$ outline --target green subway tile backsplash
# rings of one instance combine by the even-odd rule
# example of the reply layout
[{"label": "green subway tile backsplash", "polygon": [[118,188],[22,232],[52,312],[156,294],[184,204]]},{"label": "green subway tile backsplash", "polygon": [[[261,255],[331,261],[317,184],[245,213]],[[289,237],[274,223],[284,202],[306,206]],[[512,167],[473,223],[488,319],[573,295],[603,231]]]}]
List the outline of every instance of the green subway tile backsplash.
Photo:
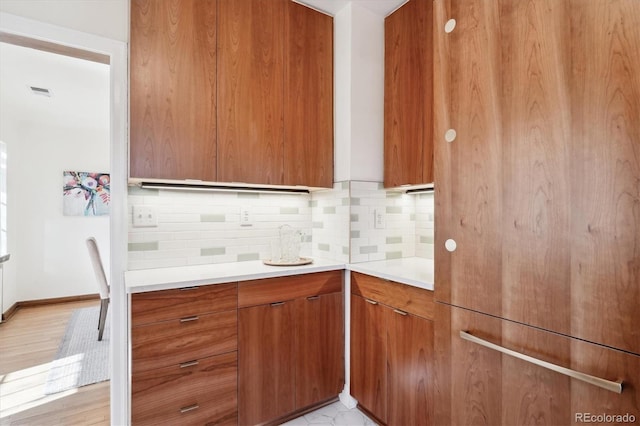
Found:
[{"label": "green subway tile backsplash", "polygon": [[379,247],[371,245],[373,246],[364,246],[360,247],[360,254],[367,254],[376,253],[378,252],[378,248]]},{"label": "green subway tile backsplash", "polygon": [[431,244],[435,243],[434,242],[434,237],[432,236],[420,236],[420,243]]},{"label": "green subway tile backsplash", "polygon": [[152,242],[132,243],[128,243],[128,251],[132,252],[133,251],[151,251],[158,250],[158,243],[159,242],[156,241]]},{"label": "green subway tile backsplash", "polygon": [[259,253],[243,253],[237,255],[237,260],[238,262],[245,261],[259,260]]},{"label": "green subway tile backsplash", "polygon": [[389,214],[401,214],[402,212],[402,207],[400,206],[387,206],[386,209],[386,213]]},{"label": "green subway tile backsplash", "polygon": [[225,222],[226,218],[224,214],[201,214],[200,217],[201,222]]},{"label": "green subway tile backsplash", "polygon": [[319,250],[324,251],[330,251],[330,244],[320,243],[319,242],[318,246],[317,246]]},{"label": "green subway tile backsplash", "polygon": [[326,214],[335,214],[336,212],[336,207],[334,206],[323,207],[323,213]]},{"label": "green subway tile backsplash", "polygon": [[385,253],[385,257],[387,260],[394,259],[398,259],[402,258],[402,252],[400,251],[397,251],[393,252],[387,252]]},{"label": "green subway tile backsplash", "polygon": [[222,255],[226,254],[226,248],[224,247],[214,247],[210,248],[201,248],[201,256],[209,256]]},{"label": "green subway tile backsplash", "polygon": [[256,199],[260,198],[260,194],[259,193],[247,192],[238,192],[237,195],[238,198],[245,199]]},{"label": "green subway tile backsplash", "polygon": [[280,207],[280,214],[299,214],[299,209],[296,207]]},{"label": "green subway tile backsplash", "polygon": [[395,244],[402,243],[403,240],[401,236],[398,236],[394,237],[386,237],[386,243],[389,244]]}]

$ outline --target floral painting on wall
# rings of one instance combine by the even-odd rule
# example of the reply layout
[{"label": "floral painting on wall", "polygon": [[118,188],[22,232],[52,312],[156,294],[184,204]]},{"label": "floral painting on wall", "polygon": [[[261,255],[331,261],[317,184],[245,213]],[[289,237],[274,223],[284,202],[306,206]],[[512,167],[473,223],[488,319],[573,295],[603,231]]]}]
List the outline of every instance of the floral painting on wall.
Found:
[{"label": "floral painting on wall", "polygon": [[110,175],[106,173],[78,172],[73,171],[63,171],[63,214],[66,216],[100,216],[109,214],[110,196]]}]

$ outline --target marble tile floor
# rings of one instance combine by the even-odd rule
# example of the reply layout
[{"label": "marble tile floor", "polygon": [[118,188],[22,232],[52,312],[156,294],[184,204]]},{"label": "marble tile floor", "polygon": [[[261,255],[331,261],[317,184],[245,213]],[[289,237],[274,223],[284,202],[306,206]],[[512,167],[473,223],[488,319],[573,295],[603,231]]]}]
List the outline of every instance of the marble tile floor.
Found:
[{"label": "marble tile floor", "polygon": [[282,426],[375,426],[377,424],[356,408],[350,409],[346,407],[339,401],[331,404],[292,420],[283,424]]}]

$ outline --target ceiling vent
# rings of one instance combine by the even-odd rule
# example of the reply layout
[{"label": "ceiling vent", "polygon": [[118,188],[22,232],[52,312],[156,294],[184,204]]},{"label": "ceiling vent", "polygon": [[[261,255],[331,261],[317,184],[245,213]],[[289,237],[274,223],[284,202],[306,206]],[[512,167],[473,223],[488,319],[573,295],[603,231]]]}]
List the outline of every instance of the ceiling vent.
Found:
[{"label": "ceiling vent", "polygon": [[33,94],[47,97],[51,97],[51,93],[49,89],[45,88],[37,87],[33,86],[29,86]]}]

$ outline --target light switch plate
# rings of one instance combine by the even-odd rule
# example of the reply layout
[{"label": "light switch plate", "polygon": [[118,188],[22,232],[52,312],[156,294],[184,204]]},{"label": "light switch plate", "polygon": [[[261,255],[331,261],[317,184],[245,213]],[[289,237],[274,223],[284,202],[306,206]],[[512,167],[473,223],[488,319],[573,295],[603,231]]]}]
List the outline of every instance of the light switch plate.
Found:
[{"label": "light switch plate", "polygon": [[374,228],[377,229],[384,229],[386,226],[386,222],[385,213],[384,209],[379,208],[374,210]]},{"label": "light switch plate", "polygon": [[157,227],[157,215],[154,207],[148,206],[143,206],[139,205],[137,206],[133,206],[133,227]]},{"label": "light switch plate", "polygon": [[253,220],[251,212],[250,207],[246,206],[242,206],[240,209],[240,226],[244,227],[253,225]]}]

